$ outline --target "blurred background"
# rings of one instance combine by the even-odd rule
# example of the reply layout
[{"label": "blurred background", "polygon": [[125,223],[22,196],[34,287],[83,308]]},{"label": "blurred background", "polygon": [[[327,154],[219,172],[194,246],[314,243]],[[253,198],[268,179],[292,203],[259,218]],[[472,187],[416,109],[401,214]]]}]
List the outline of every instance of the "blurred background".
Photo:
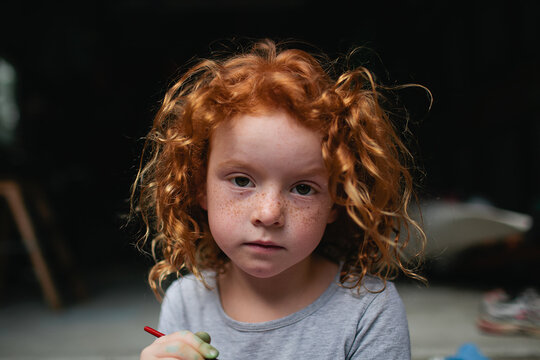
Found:
[{"label": "blurred background", "polygon": [[[333,57],[342,56],[355,47],[365,47],[354,64],[370,67],[385,84],[417,83],[428,87],[435,101],[429,113],[427,95],[418,89],[398,93],[410,113],[408,141],[417,159],[418,195],[425,204],[481,204],[481,227],[490,228],[492,223],[506,223],[507,229],[474,239],[447,257],[438,248],[424,269],[432,288],[418,290],[427,297],[416,299],[416,286],[402,280],[405,305],[425,302],[456,305],[457,297],[465,302],[466,310],[453,309],[447,317],[470,322],[482,293],[497,286],[514,289],[538,285],[539,243],[536,220],[540,209],[540,114],[538,108],[540,93],[540,3],[536,1],[382,1],[228,0],[159,0],[50,2],[3,0],[0,4],[0,181],[0,321],[12,328],[0,330],[0,357],[31,357],[45,354],[50,358],[131,357],[150,340],[140,330],[144,324],[134,320],[155,322],[159,307],[144,283],[151,260],[133,248],[141,229],[125,225],[129,207],[130,186],[136,174],[144,137],[168,85],[193,58],[205,57],[227,40],[270,37],[276,40],[294,39],[307,42]],[[44,296],[42,270],[36,274],[36,258],[22,240],[19,211],[14,210],[20,194],[58,298]],[[411,332],[417,359],[450,354],[457,344],[428,342],[429,332],[416,327],[426,313],[410,311]],[[481,337],[471,329],[469,341],[486,342],[488,355],[497,356],[512,347],[499,338]],[[512,337],[508,342],[523,350],[518,356],[540,355],[538,340]],[[72,331],[62,337],[73,337],[71,345],[53,342],[55,332],[74,323],[89,330]],[[93,350],[77,351],[81,337],[100,338],[103,342]],[[37,351],[16,341],[30,332],[42,341]],[[114,322],[115,335],[104,333],[98,320]],[[122,346],[117,337],[128,332],[130,345]],[[509,211],[494,219],[492,209]]]}]

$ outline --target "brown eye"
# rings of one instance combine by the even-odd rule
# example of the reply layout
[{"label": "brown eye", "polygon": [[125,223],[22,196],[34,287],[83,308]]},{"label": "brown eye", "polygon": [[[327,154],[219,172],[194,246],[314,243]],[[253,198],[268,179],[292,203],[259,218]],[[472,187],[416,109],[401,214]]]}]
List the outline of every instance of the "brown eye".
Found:
[{"label": "brown eye", "polygon": [[300,184],[296,186],[295,186],[293,190],[295,192],[300,195],[307,195],[311,193],[313,191],[312,187],[306,184]]},{"label": "brown eye", "polygon": [[249,178],[245,177],[240,177],[234,177],[232,180],[233,183],[237,186],[241,187],[245,187],[249,186],[251,182]]}]

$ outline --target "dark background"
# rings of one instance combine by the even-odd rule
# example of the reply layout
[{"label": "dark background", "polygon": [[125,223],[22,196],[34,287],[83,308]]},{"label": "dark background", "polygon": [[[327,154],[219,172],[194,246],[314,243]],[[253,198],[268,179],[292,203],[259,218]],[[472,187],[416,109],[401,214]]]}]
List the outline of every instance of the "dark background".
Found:
[{"label": "dark background", "polygon": [[[479,196],[502,208],[533,214],[540,204],[539,169],[540,30],[538,23],[540,3],[536,1],[494,1],[461,3],[453,1],[313,1],[297,0],[232,1],[202,0],[75,1],[41,2],[5,0],[0,4],[0,55],[17,69],[17,95],[21,116],[14,143],[0,150],[0,176],[17,178],[45,195],[55,216],[55,231],[61,234],[74,257],[76,266],[86,273],[110,264],[146,267],[149,263],[133,249],[137,228],[124,228],[131,183],[135,176],[143,140],[166,88],[189,59],[209,55],[209,44],[232,38],[253,38],[296,39],[311,43],[333,57],[343,54],[357,45],[372,49],[362,62],[371,66],[387,84],[418,83],[430,88],[434,98],[433,109],[426,115],[427,100],[424,93],[411,90],[403,94],[403,102],[411,109],[414,151],[423,170],[419,173],[420,197],[430,199],[449,197],[464,200]],[[31,268],[23,249],[14,245],[3,252],[5,268]],[[55,232],[45,226],[41,231],[45,249],[48,234]],[[8,278],[22,280],[11,273]],[[55,275],[61,279],[62,268]]]}]

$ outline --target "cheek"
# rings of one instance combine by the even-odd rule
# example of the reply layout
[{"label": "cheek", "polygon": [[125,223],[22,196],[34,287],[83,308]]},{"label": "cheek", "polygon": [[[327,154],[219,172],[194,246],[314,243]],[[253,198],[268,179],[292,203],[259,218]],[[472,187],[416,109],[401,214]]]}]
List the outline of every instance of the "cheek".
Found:
[{"label": "cheek", "polygon": [[322,205],[308,205],[304,207],[292,206],[290,208],[290,217],[291,223],[296,227],[297,231],[304,233],[305,235],[309,235],[317,237],[322,237],[326,227],[330,214],[330,206]]},{"label": "cheek", "polygon": [[224,196],[222,191],[220,191],[214,187],[209,187],[208,192],[208,201],[207,199],[209,221],[212,222],[218,221],[222,218],[228,213],[232,210],[231,201]]},{"label": "cheek", "polygon": [[222,233],[226,233],[232,231],[234,228],[234,224],[239,222],[245,215],[245,207],[242,202],[227,195],[227,191],[219,186],[208,187],[208,195],[207,206],[208,218],[211,232],[214,236],[218,235],[217,232]]},{"label": "cheek", "polygon": [[291,204],[290,209],[290,213],[293,218],[300,223],[306,226],[312,226],[316,224],[321,223],[326,224],[330,218],[331,213],[332,205],[331,201],[324,199],[320,201],[314,201],[313,203],[300,206]]}]

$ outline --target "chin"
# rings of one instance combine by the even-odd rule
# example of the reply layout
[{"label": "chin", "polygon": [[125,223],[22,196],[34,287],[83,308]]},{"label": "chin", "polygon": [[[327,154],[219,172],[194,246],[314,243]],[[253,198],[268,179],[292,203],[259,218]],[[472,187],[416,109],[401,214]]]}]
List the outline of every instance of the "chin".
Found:
[{"label": "chin", "polygon": [[270,267],[262,266],[253,266],[249,267],[239,267],[240,270],[249,275],[256,278],[265,279],[271,278],[278,275],[284,271],[284,268],[279,268],[268,266]]},{"label": "chin", "polygon": [[271,278],[277,275],[282,272],[276,271],[269,271],[265,269],[252,269],[254,270],[245,271],[247,274],[253,277],[261,279],[266,279]]}]

